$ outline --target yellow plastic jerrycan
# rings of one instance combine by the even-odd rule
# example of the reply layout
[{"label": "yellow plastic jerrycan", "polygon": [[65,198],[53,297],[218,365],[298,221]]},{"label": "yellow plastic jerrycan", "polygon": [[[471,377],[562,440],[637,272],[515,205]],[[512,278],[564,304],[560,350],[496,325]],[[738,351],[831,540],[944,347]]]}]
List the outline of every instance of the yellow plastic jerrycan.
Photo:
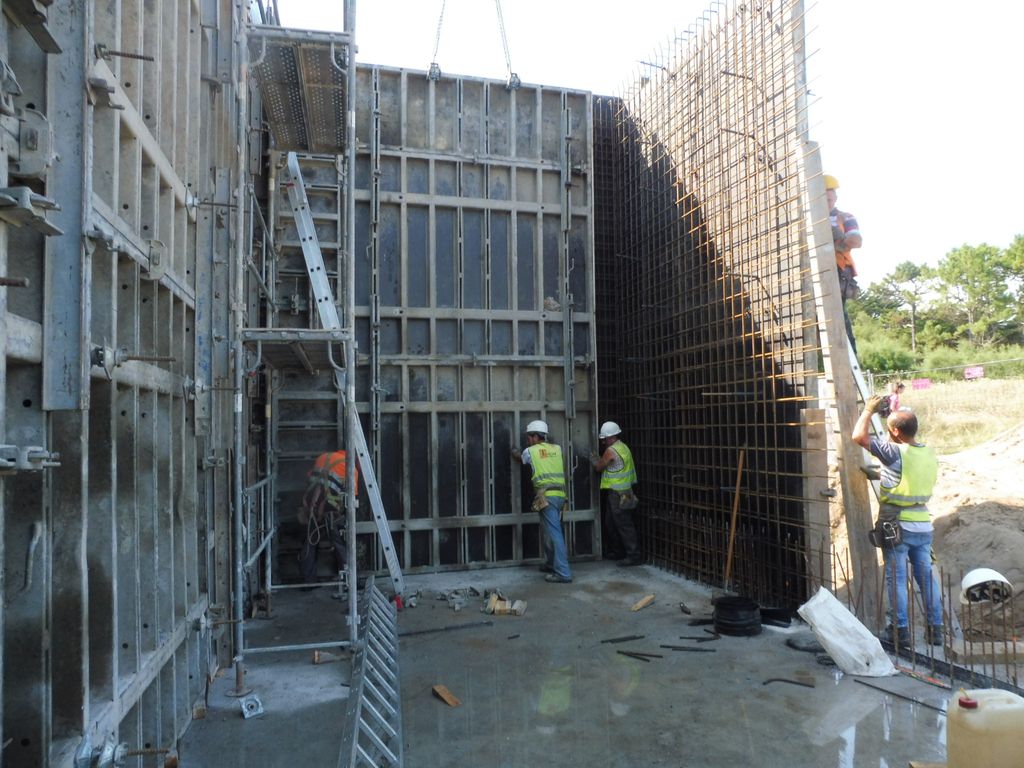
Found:
[{"label": "yellow plastic jerrycan", "polygon": [[1010,692],[996,689],[978,689],[957,692],[952,696],[947,709],[947,752],[948,768],[1024,768],[1024,698]]}]

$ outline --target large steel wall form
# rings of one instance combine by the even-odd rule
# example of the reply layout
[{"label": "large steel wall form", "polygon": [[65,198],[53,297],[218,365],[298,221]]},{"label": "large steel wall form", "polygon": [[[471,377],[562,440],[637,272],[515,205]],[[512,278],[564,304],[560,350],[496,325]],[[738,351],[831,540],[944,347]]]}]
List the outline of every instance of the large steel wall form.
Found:
[{"label": "large steel wall form", "polygon": [[536,516],[525,514],[528,482],[510,458],[510,447],[523,444],[525,422],[543,417],[564,450],[572,481],[570,504],[565,514],[570,554],[593,555],[597,544],[595,483],[587,460],[595,432],[595,348],[591,165],[592,130],[589,94],[535,85],[510,90],[501,82],[457,76],[431,80],[423,73],[369,66],[359,70],[357,98],[356,236],[356,329],[360,347],[370,355],[356,388],[383,478],[402,478],[403,482],[382,482],[388,514],[398,521],[396,539],[406,569],[433,570],[479,564],[506,564],[540,556]]},{"label": "large steel wall form", "polygon": [[[108,741],[126,743],[131,749],[173,747],[203,695],[207,675],[230,658],[229,638],[196,629],[212,603],[228,604],[227,473],[231,395],[214,388],[228,380],[229,242],[237,119],[236,5],[213,0],[29,3],[3,2],[0,48],[5,73],[0,114],[0,273],[20,286],[0,287],[0,414],[3,592],[2,759],[4,765],[66,766]],[[50,452],[59,453],[59,466],[47,466]]]},{"label": "large steel wall form", "polygon": [[804,114],[802,3],[789,0],[762,3],[727,3],[664,48],[622,99],[596,102],[598,156],[613,163],[596,195],[598,211],[613,210],[612,244],[598,242],[599,272],[606,275],[598,299],[602,327],[615,327],[615,335],[602,343],[602,417],[618,420],[638,460],[644,510],[642,517],[643,548],[657,562],[708,583],[722,584],[732,508],[739,494],[733,585],[769,603],[794,605],[806,595],[811,545],[828,547],[828,532],[809,511],[821,506],[827,478],[809,476],[825,446],[808,447],[807,407],[816,405],[818,333],[808,282],[806,191],[803,166]]},{"label": "large steel wall form", "polygon": [[[383,497],[404,571],[515,563],[540,556],[537,517],[525,513],[528,483],[509,451],[524,442],[523,427],[531,418],[545,418],[565,450],[572,477],[572,506],[565,514],[571,553],[589,557],[597,550],[595,483],[587,461],[595,431],[595,353],[591,165],[591,115],[587,93],[533,86],[510,90],[498,81],[448,77],[432,81],[423,73],[369,66],[358,69],[355,241],[356,334],[360,352],[356,397],[377,465]],[[337,441],[340,408],[327,375],[314,376],[299,369],[277,374],[273,428],[284,555],[295,545],[286,524],[296,506],[310,459]],[[303,159],[311,207],[333,279],[341,240],[339,171],[332,158]],[[296,295],[292,308],[278,313],[279,324],[309,325],[304,272],[293,225],[279,217],[280,257],[276,277],[285,295]],[[382,568],[374,527],[362,511],[359,527],[360,568]]]}]

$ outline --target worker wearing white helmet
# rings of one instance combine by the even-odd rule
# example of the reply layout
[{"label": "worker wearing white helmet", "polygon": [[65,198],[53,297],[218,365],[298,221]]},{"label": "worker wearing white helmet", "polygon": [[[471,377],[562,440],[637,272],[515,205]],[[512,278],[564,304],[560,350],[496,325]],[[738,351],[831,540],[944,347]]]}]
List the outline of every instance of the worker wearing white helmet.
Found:
[{"label": "worker wearing white helmet", "polygon": [[540,514],[545,563],[539,569],[546,573],[545,580],[554,583],[568,583],[573,580],[568,561],[567,550],[561,527],[561,512],[566,500],[566,485],[562,452],[559,446],[549,442],[549,427],[543,420],[533,420],[526,427],[528,447],[523,451],[512,449],[513,458],[532,468],[531,480],[536,495],[530,509]]},{"label": "worker wearing white helmet", "polygon": [[610,559],[619,559],[619,566],[635,566],[642,562],[632,511],[637,507],[638,501],[633,489],[637,481],[636,469],[630,449],[620,438],[621,430],[617,423],[609,421],[601,425],[599,437],[606,445],[601,456],[591,456],[594,469],[601,473],[600,489],[605,492],[606,504],[613,541]]}]

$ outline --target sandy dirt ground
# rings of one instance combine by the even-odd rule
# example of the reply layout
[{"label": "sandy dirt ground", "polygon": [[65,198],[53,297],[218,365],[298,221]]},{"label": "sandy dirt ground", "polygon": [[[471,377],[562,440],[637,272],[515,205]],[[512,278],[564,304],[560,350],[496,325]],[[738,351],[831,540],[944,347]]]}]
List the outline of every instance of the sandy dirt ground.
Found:
[{"label": "sandy dirt ground", "polygon": [[990,567],[1001,573],[1015,585],[1014,624],[1024,626],[1024,423],[976,447],[940,458],[939,478],[930,504],[935,520],[935,548],[941,567],[956,580],[965,572],[978,567]]}]

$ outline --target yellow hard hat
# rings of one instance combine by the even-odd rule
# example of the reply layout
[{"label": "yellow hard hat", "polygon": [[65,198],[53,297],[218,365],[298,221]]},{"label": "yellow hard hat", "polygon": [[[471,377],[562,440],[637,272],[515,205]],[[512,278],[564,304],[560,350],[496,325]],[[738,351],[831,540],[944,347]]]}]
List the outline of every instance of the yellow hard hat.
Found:
[{"label": "yellow hard hat", "polygon": [[839,183],[837,179],[833,176],[827,174],[823,176],[825,184],[826,190],[834,190],[839,188]]}]

